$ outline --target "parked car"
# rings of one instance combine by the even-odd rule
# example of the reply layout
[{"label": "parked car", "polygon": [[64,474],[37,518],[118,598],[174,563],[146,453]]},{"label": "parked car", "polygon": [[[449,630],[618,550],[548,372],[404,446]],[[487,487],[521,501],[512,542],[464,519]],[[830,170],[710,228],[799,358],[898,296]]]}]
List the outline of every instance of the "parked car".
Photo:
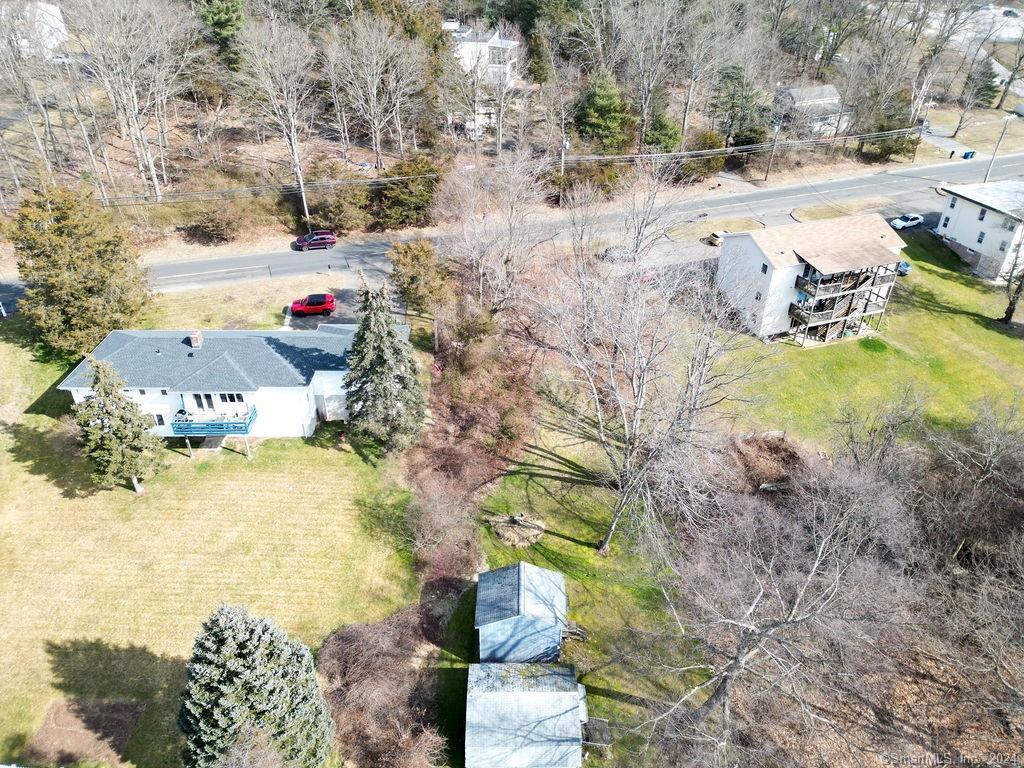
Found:
[{"label": "parked car", "polygon": [[906,261],[900,261],[897,267],[896,271],[899,276],[907,276],[911,272],[912,268],[912,264]]},{"label": "parked car", "polygon": [[336,308],[336,301],[334,296],[329,293],[324,294],[313,294],[309,295],[304,298],[293,301],[291,305],[291,312],[293,316],[298,317],[317,314],[327,316],[331,314]]},{"label": "parked car", "polygon": [[331,230],[318,230],[299,237],[295,240],[294,245],[298,250],[305,251],[315,248],[322,248],[326,249],[334,247],[337,242],[337,237]]},{"label": "parked car", "polygon": [[913,227],[921,224],[924,220],[923,216],[916,214],[905,214],[889,222],[890,224],[895,230],[900,230]]},{"label": "parked car", "polygon": [[718,230],[720,231],[715,231],[709,234],[706,239],[707,244],[713,246],[721,246],[724,239],[724,235],[730,234],[730,230]]}]

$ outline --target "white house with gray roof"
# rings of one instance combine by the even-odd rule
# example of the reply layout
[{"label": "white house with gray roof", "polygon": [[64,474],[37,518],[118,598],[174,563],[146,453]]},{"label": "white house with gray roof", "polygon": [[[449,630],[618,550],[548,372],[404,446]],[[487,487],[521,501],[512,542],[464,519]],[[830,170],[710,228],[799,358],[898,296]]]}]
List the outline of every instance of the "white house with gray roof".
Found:
[{"label": "white house with gray roof", "polygon": [[975,273],[987,279],[996,279],[1010,271],[1018,258],[1024,234],[1024,181],[1009,179],[994,182],[958,185],[944,185],[938,188],[947,194],[948,200],[941,212],[936,231],[951,249],[970,265]]},{"label": "white house with gray roof", "polygon": [[840,94],[833,84],[805,86],[791,86],[780,89],[775,97],[775,113],[795,134],[812,136],[831,135],[847,130],[851,110],[842,105]]},{"label": "white house with gray roof", "polygon": [[[314,331],[211,330],[207,331],[155,330],[114,330],[92,352],[94,358],[108,362],[125,382],[126,392],[154,422],[153,433],[166,437],[178,436],[239,435],[258,437],[301,437],[311,435],[320,420],[346,419],[346,356],[355,335],[356,325],[322,324]],[[92,379],[91,364],[85,359],[57,387],[70,393],[76,404],[89,396]],[[400,326],[400,331],[408,338],[408,326]]]},{"label": "white house with gray roof", "polygon": [[483,663],[470,665],[468,675],[465,744],[465,768],[580,768],[585,726],[588,721],[585,687],[577,682],[574,666],[554,664]]},{"label": "white house with gray roof", "polygon": [[456,57],[465,73],[473,73],[486,85],[507,87],[518,85],[516,66],[519,55],[519,41],[502,38],[496,29],[485,29],[463,24],[455,19],[445,19],[442,24],[443,29],[451,34],[454,44]]},{"label": "white house with gray roof", "polygon": [[477,590],[475,625],[479,635],[479,657],[482,662],[546,662],[557,661],[561,653],[564,632],[567,626],[568,602],[564,575],[526,562],[520,562],[480,574]]}]

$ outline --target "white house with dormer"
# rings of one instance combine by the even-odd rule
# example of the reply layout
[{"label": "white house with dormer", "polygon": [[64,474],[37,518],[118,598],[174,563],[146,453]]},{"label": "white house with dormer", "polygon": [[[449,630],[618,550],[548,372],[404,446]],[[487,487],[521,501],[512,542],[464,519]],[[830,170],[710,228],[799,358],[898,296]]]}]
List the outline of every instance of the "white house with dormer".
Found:
[{"label": "white house with dormer", "polygon": [[953,251],[969,264],[974,272],[984,278],[994,280],[1012,270],[1024,239],[1024,181],[1008,179],[994,182],[958,185],[943,185],[938,189],[946,194],[948,200],[940,212],[940,218],[935,231]]}]

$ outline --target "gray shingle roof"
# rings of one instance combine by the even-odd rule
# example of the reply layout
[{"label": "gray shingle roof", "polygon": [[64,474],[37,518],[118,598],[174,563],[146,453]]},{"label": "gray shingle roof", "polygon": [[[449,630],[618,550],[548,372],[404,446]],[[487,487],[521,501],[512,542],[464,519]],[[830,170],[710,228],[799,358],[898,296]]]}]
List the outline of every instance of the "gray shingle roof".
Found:
[{"label": "gray shingle roof", "polygon": [[566,665],[531,664],[474,664],[469,667],[467,695],[465,768],[578,768],[582,762],[582,725],[585,715],[581,707],[582,689],[577,685],[574,667]]},{"label": "gray shingle roof", "polygon": [[[357,325],[322,325],[315,331],[270,331],[224,330],[203,331],[203,344],[194,350],[189,342],[189,332],[178,330],[139,331],[135,330],[114,330],[93,350],[93,357],[110,362],[129,388],[163,388],[181,391],[252,391],[262,387],[295,387],[307,385],[316,371],[345,371],[345,354],[351,345]],[[62,390],[91,386],[91,366],[84,360],[57,387]]]},{"label": "gray shingle roof", "polygon": [[475,619],[475,628],[519,616],[529,616],[565,624],[567,611],[567,597],[564,576],[560,573],[521,562],[480,574],[477,592]]},{"label": "gray shingle roof", "polygon": [[791,87],[784,90],[792,99],[796,106],[801,106],[812,102],[825,101],[834,101],[838,102],[840,98],[839,92],[834,85],[829,84],[825,85],[798,87]]}]

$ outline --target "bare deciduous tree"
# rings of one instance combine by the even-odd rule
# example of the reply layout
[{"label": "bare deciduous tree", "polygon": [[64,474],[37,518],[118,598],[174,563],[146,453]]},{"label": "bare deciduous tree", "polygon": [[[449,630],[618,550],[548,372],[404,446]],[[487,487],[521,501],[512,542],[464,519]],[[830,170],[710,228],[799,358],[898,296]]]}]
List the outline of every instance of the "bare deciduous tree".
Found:
[{"label": "bare deciduous tree", "polygon": [[[166,107],[169,100],[183,88],[188,69],[194,59],[199,33],[195,18],[169,0],[70,0],[66,7],[70,25],[82,50],[90,54],[90,68],[104,88],[117,118],[122,135],[130,140],[139,170],[149,178],[155,196],[159,199],[167,175],[158,171],[157,161],[164,156],[167,140]],[[157,148],[154,153],[151,122],[155,119]]]},{"label": "bare deciduous tree", "polygon": [[404,126],[410,121],[420,105],[416,97],[425,88],[427,57],[421,42],[410,39],[385,18],[368,14],[356,14],[339,33],[337,47],[332,52],[334,65],[331,74],[337,89],[370,139],[376,167],[383,168],[383,151],[384,137],[390,126],[393,130],[402,149]]},{"label": "bare deciduous tree", "polygon": [[627,15],[616,24],[620,30],[625,57],[625,74],[638,115],[637,138],[637,152],[642,151],[654,117],[655,98],[673,73],[677,63],[679,47],[678,35],[683,23],[681,3],[677,0],[647,0],[636,5],[618,5],[617,12]]},{"label": "bare deciduous tree", "polygon": [[245,96],[245,105],[278,132],[288,148],[305,218],[308,223],[309,215],[303,174],[300,141],[317,106],[316,75],[316,54],[305,33],[296,26],[279,20],[249,25],[235,39],[240,62],[237,80]]},{"label": "bare deciduous tree", "polygon": [[455,233],[445,240],[445,252],[464,272],[467,284],[475,286],[476,300],[493,312],[500,312],[515,304],[521,297],[523,281],[547,236],[537,231],[544,191],[540,178],[543,164],[522,153],[504,155],[493,167],[475,168],[446,178],[438,194],[439,217],[453,222]]},{"label": "bare deciduous tree", "polygon": [[657,180],[637,180],[625,224],[626,257],[611,267],[586,252],[597,217],[587,211],[595,196],[584,191],[571,194],[572,211],[574,255],[557,264],[540,282],[529,306],[539,346],[560,358],[572,401],[566,406],[603,453],[616,498],[609,527],[599,546],[606,553],[623,518],[635,518],[648,508],[650,468],[670,446],[701,444],[714,413],[721,413],[729,401],[740,396],[734,386],[754,373],[762,360],[754,354],[726,366],[726,358],[749,342],[728,304],[715,287],[713,272],[703,265],[654,269],[645,262],[666,221],[655,195]]}]

